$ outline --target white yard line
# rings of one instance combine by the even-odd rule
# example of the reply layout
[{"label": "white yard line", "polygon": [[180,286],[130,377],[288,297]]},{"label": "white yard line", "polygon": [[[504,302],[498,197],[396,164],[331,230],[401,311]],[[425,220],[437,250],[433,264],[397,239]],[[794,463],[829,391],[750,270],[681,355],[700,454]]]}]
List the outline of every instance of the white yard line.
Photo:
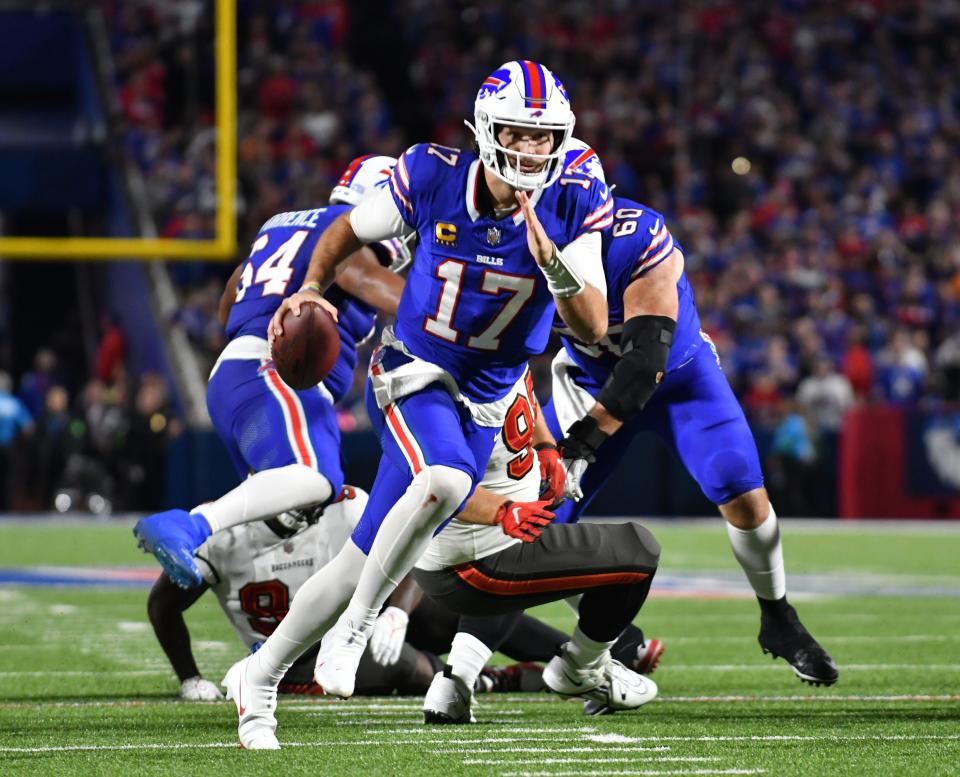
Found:
[{"label": "white yard line", "polygon": [[582,770],[572,771],[539,771],[517,772],[500,772],[501,777],[580,777],[584,775],[709,775],[753,775],[766,773],[766,769],[697,769],[695,770],[620,770],[586,771]]},{"label": "white yard line", "polygon": [[[622,746],[602,747],[564,746],[560,743],[551,748],[545,747],[474,748],[470,748],[469,755],[503,754],[508,753],[528,753],[555,754],[584,753],[589,754],[622,752],[627,753],[638,753],[665,752],[671,750],[670,746]],[[468,754],[462,749],[437,749],[437,754]]]},{"label": "white yard line", "polygon": [[[520,766],[524,765],[559,764],[630,763],[685,762],[715,762],[723,759],[719,757],[699,756],[637,756],[610,758],[598,758],[593,755],[585,755],[578,757],[544,758],[533,759],[526,763],[523,759],[510,758],[504,759],[464,759],[464,765],[507,765]],[[608,751],[599,748],[594,750],[594,754]]]},{"label": "white yard line", "polygon": [[664,736],[627,736],[616,734],[600,734],[581,737],[588,741],[628,743],[657,742],[721,742],[786,741],[807,742],[830,741],[834,742],[901,741],[960,741],[960,734],[952,735],[716,735],[682,736],[678,735]]}]

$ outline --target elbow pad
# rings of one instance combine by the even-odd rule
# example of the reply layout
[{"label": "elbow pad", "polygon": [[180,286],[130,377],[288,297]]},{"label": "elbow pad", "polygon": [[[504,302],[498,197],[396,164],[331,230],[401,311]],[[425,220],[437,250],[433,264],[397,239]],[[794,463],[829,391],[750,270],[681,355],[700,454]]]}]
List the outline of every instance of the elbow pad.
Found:
[{"label": "elbow pad", "polygon": [[644,315],[629,319],[624,323],[621,339],[622,355],[598,396],[598,400],[618,421],[625,422],[642,410],[653,394],[665,371],[670,349],[677,324],[675,320],[665,316]]}]

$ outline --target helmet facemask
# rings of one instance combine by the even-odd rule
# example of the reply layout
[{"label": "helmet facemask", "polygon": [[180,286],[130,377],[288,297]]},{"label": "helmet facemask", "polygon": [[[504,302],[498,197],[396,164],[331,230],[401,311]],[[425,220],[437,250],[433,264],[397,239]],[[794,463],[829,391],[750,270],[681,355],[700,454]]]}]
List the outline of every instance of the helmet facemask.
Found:
[{"label": "helmet facemask", "polygon": [[[562,173],[566,146],[573,133],[575,120],[565,88],[551,71],[539,64],[528,60],[506,62],[481,84],[474,106],[474,124],[464,122],[473,131],[483,165],[500,179],[515,189],[530,191],[541,189],[554,183]],[[498,130],[504,126],[523,130],[548,132],[553,135],[555,145],[547,155],[531,154],[511,150],[502,145],[497,136]],[[543,161],[542,167],[534,171],[524,171],[521,162],[527,160]]]},{"label": "helmet facemask", "polygon": [[[518,190],[532,191],[549,186],[557,180],[562,172],[566,145],[573,133],[574,119],[572,113],[565,124],[532,123],[508,119],[496,119],[486,112],[478,109],[475,113],[476,126],[465,120],[465,123],[474,133],[482,162],[492,173],[509,185]],[[555,140],[549,154],[540,155],[515,151],[507,148],[498,141],[497,134],[505,126],[538,131],[549,131]],[[544,161],[539,170],[527,172],[521,168],[521,159]]]}]

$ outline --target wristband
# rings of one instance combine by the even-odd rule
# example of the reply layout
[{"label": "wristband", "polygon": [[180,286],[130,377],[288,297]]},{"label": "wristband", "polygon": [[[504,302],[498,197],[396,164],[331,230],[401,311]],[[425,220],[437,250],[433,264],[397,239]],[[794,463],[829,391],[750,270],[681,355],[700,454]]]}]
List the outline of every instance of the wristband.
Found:
[{"label": "wristband", "polygon": [[324,294],[323,293],[323,288],[321,284],[316,282],[312,282],[308,283],[305,283],[297,292],[311,291],[315,292],[320,295]]},{"label": "wristband", "polygon": [[547,282],[548,289],[554,297],[562,299],[570,298],[584,291],[586,284],[583,279],[573,268],[568,265],[554,243],[554,252],[550,261],[545,265],[538,265]]}]

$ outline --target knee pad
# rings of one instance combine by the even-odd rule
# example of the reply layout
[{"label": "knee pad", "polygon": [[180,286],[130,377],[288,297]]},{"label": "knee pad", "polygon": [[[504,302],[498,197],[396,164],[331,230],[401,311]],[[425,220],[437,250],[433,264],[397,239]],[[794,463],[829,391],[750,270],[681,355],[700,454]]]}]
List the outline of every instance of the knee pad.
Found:
[{"label": "knee pad", "polygon": [[469,496],[473,488],[473,480],[466,472],[452,467],[441,465],[429,465],[414,477],[414,482],[419,484],[425,491],[425,502],[437,502],[437,509],[452,514]]}]

